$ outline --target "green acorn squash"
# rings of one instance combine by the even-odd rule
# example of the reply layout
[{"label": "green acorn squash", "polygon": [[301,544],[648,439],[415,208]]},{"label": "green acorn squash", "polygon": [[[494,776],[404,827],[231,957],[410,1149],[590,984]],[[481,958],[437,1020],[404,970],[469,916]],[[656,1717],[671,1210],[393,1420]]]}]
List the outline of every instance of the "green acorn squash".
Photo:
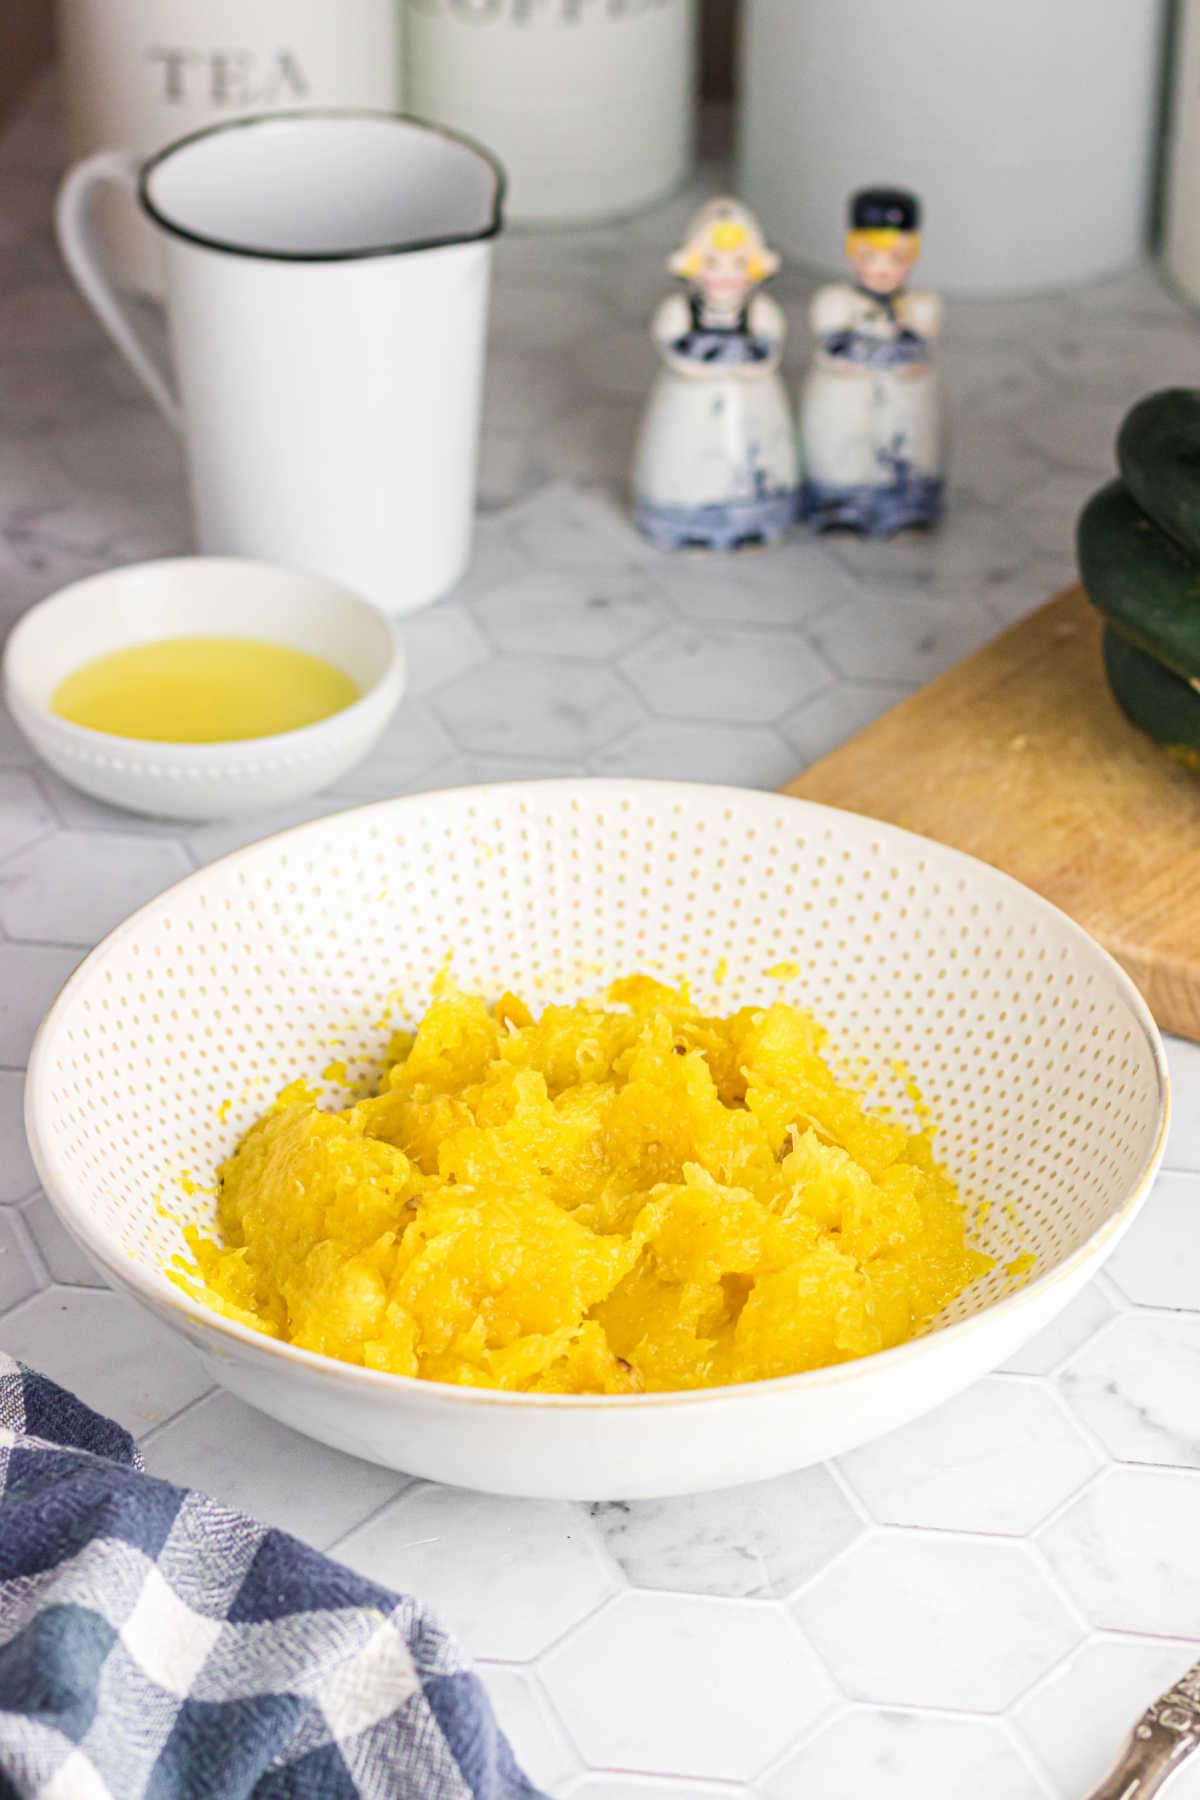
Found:
[{"label": "green acorn squash", "polygon": [[1125,417],[1116,440],[1119,471],[1139,508],[1190,555],[1200,561],[1200,390],[1177,388],[1153,393],[1136,404]]},{"label": "green acorn squash", "polygon": [[1077,528],[1077,552],[1081,578],[1092,604],[1131,642],[1185,679],[1200,676],[1200,556],[1192,557],[1145,514],[1124,482],[1115,480],[1094,494],[1083,510]]},{"label": "green acorn squash", "polygon": [[1200,692],[1149,656],[1108,623],[1104,629],[1103,652],[1106,672],[1112,693],[1128,719],[1175,759],[1193,771],[1200,772]]}]

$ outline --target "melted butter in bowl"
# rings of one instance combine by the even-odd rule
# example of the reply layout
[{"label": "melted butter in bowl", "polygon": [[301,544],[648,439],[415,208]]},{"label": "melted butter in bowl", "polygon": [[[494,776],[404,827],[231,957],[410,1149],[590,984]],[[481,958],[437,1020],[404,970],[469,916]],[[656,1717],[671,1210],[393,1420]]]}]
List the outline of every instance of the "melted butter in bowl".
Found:
[{"label": "melted butter in bowl", "polygon": [[62,778],[101,801],[157,817],[215,819],[286,806],[332,785],[369,752],[386,728],[404,689],[404,656],[393,624],[374,604],[325,577],[240,559],[188,556],[116,568],[73,584],[29,609],[8,638],[3,661],[4,696],[18,727],[41,757]]},{"label": "melted butter in bowl", "polygon": [[346,673],[325,658],[282,644],[251,637],[172,637],[129,647],[91,660],[59,682],[51,700],[51,711],[68,722],[119,737],[164,743],[214,743],[256,739],[293,731],[323,720],[359,699],[359,688]]}]

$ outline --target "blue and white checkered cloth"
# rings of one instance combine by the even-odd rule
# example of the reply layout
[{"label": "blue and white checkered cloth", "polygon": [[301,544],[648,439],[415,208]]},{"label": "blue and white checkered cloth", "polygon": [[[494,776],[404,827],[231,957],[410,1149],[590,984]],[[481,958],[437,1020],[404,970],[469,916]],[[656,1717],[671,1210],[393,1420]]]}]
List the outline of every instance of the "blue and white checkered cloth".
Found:
[{"label": "blue and white checkered cloth", "polygon": [[45,1378],[0,1355],[0,1800],[37,1795],[42,1800],[462,1800],[539,1800],[495,1723],[484,1689],[453,1643],[418,1603],[374,1585],[295,1540],[199,1494],[147,1476],[129,1435]]}]

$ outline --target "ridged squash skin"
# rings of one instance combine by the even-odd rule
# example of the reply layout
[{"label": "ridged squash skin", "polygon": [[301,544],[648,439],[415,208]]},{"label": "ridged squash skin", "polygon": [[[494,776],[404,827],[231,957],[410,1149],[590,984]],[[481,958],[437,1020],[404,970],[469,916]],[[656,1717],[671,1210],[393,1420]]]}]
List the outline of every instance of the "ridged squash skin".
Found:
[{"label": "ridged squash skin", "polygon": [[1200,692],[1137,647],[1111,625],[1105,625],[1103,645],[1104,662],[1110,689],[1128,719],[1184,766],[1200,774]]},{"label": "ridged squash skin", "polygon": [[1200,677],[1200,555],[1193,557],[1155,523],[1138,504],[1126,483],[1118,478],[1099,490],[1085,505],[1077,527],[1077,553],[1082,582],[1093,605],[1133,644],[1183,678]]},{"label": "ridged squash skin", "polygon": [[1177,388],[1155,392],[1136,404],[1124,418],[1116,441],[1120,474],[1140,509],[1188,554],[1200,562],[1200,390]]}]

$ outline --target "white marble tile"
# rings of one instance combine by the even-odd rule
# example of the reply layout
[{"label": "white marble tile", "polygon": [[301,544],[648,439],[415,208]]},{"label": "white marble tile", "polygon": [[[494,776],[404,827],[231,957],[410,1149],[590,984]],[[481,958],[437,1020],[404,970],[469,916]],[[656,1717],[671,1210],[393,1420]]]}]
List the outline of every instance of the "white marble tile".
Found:
[{"label": "white marble tile", "polygon": [[738,631],[673,626],[624,659],[621,665],[651,711],[662,718],[756,724],[779,718],[805,697],[828,684],[829,671],[801,635],[764,630]]},{"label": "white marble tile", "polygon": [[19,247],[32,264],[49,251],[51,239],[50,222],[53,205],[54,182],[47,170],[22,167],[10,159],[6,146],[6,165],[4,181],[5,206],[0,213],[0,247]]},{"label": "white marble tile", "polygon": [[1200,1045],[1169,1036],[1165,1043],[1174,1101],[1164,1163],[1167,1170],[1185,1170],[1200,1173]]},{"label": "white marble tile", "polygon": [[1025,1544],[928,1534],[886,1532],[862,1539],[793,1603],[801,1625],[848,1698],[900,1705],[989,1712],[1001,1711],[1080,1639],[1080,1629]]},{"label": "white marble tile", "polygon": [[472,770],[471,759],[451,753],[409,780],[394,779],[369,761],[341,780],[347,794],[341,805],[356,806],[417,793],[428,793],[463,786],[479,778]]},{"label": "white marble tile", "polygon": [[[947,607],[970,602],[982,584],[1009,576],[1033,555],[1033,545],[1016,525],[1011,505],[1003,511],[974,497],[956,496],[938,530],[925,533],[908,533],[889,540],[864,539],[847,534],[828,535],[821,541],[863,588],[903,609],[909,595],[937,600]],[[898,668],[883,672],[896,676]]]},{"label": "white marble tile", "polygon": [[528,1661],[601,1604],[616,1588],[615,1574],[599,1547],[583,1509],[561,1503],[520,1501],[425,1485],[404,1495],[336,1545],[336,1556],[354,1569],[394,1588],[416,1594],[433,1607],[472,1654],[499,1660]]},{"label": "white marble tile", "polygon": [[56,819],[32,776],[21,771],[0,769],[0,861],[28,846],[55,829]]},{"label": "white marble tile", "polygon": [[72,481],[90,492],[130,495],[142,499],[160,492],[170,495],[178,492],[186,477],[182,441],[155,407],[140,399],[136,405],[108,408],[102,416],[75,423],[60,424],[53,430],[54,453]]},{"label": "white marble tile", "polygon": [[760,1785],[768,1800],[944,1800],[1045,1800],[1046,1792],[1009,1736],[996,1724],[985,1721],[856,1708],[831,1723]]},{"label": "white marble tile", "polygon": [[822,538],[798,535],[781,544],[745,550],[733,556],[697,551],[662,553],[654,567],[655,575],[675,612],[694,625],[756,625],[790,627],[815,616],[828,614],[857,595],[857,586]]},{"label": "white marble tile", "polygon": [[1124,317],[1145,324],[1166,320],[1178,325],[1185,320],[1180,301],[1167,286],[1160,269],[1154,263],[1145,263],[1108,278],[1090,282],[1073,293],[1074,304],[1083,318]]},{"label": "white marble tile", "polygon": [[1054,1394],[1034,1383],[994,1377],[979,1382],[935,1411],[840,1458],[841,1470],[875,1519],[881,1523],[1021,1535],[1033,1527],[1093,1475],[1100,1462]]},{"label": "white marble tile", "polygon": [[12,937],[28,941],[90,946],[142,904],[191,872],[192,865],[177,842],[140,837],[62,831],[43,839],[0,867],[0,922]]},{"label": "white marble tile", "polygon": [[632,1592],[618,1597],[542,1660],[541,1672],[552,1700],[587,1763],[597,1767],[744,1781],[766,1766],[824,1713],[834,1699],[830,1683],[783,1609],[760,1602]]},{"label": "white marble tile", "polygon": [[948,303],[947,335],[953,340],[985,349],[999,341],[1013,340],[1037,343],[1049,330],[1073,327],[1077,318],[1076,293],[1057,291],[996,297],[954,296]]},{"label": "white marble tile", "polygon": [[945,383],[951,397],[950,448],[952,468],[957,468],[959,435],[964,426],[995,421],[1005,422],[1023,413],[1046,395],[1046,374],[1036,366],[1027,344],[999,336],[989,339],[972,338],[959,329],[957,301],[949,314],[947,335],[942,347],[942,366]]},{"label": "white marble tile", "polygon": [[39,765],[36,772],[37,783],[59,824],[75,830],[143,835],[158,838],[178,838],[185,829],[178,821],[135,814],[107,804],[66,783],[45,765]]},{"label": "white marble tile", "polygon": [[37,1178],[29,1152],[23,1123],[24,1079],[22,1074],[11,1071],[0,1071],[0,1204],[21,1201],[36,1187]]},{"label": "white marble tile", "polygon": [[476,605],[475,614],[487,635],[500,651],[516,655],[551,655],[602,660],[619,656],[662,627],[668,616],[665,601],[646,572],[634,569],[592,571],[535,569],[499,587]]},{"label": "white marble tile", "polygon": [[343,1454],[308,1439],[219,1389],[178,1418],[157,1429],[142,1446],[147,1470],[179,1485],[203,1488],[228,1504],[323,1550],[384,1504],[408,1483],[403,1475]]},{"label": "white marble tile", "polygon": [[446,599],[439,604],[399,620],[398,625],[406,660],[406,692],[415,696],[425,695],[451,679],[487,661],[489,648],[474,619],[463,603]]},{"label": "white marble tile", "polygon": [[711,782],[771,789],[781,786],[796,770],[797,758],[777,732],[768,726],[708,724],[655,720],[636,726],[633,731],[591,756],[588,767],[596,775]]},{"label": "white marble tile", "polygon": [[54,453],[51,443],[40,434],[0,435],[0,483],[4,498],[4,517],[6,521],[26,521],[58,506],[70,504],[75,499],[74,484]]},{"label": "white marble tile", "polygon": [[999,626],[1006,627],[1016,623],[1066,588],[1075,584],[1078,578],[1072,546],[1066,544],[1057,555],[1039,554],[1011,574],[1001,578],[984,582],[978,589],[978,596],[983,607]]},{"label": "white marble tile", "polygon": [[137,1436],[166,1421],[212,1386],[197,1360],[179,1338],[122,1295],[82,1289],[54,1288],[40,1294],[4,1320],[4,1348],[73,1392],[93,1408],[113,1418]]},{"label": "white marble tile", "polygon": [[511,575],[527,572],[530,563],[542,568],[579,570],[587,574],[645,566],[663,569],[672,561],[651,547],[635,529],[629,509],[610,494],[589,489],[567,481],[553,481],[508,511],[504,521],[505,536],[518,561]]},{"label": "white marble tile", "polygon": [[204,824],[178,824],[175,829],[198,866],[203,866],[261,839],[362,803],[351,795],[326,791],[282,808]]},{"label": "white marble tile", "polygon": [[1195,324],[1180,315],[1173,319],[1148,322],[1131,318],[1083,319],[1063,330],[1049,332],[1035,350],[1039,361],[1054,381],[1066,381],[1096,397],[1112,398],[1127,407],[1149,390],[1178,384],[1195,365],[1198,351],[1198,336]]},{"label": "white marble tile", "polygon": [[476,505],[482,523],[503,515],[506,509],[521,499],[541,474],[541,459],[534,444],[527,433],[490,426],[485,422],[480,440],[477,472]]},{"label": "white marble tile", "polygon": [[472,782],[513,782],[531,780],[549,780],[578,776],[587,772],[583,762],[496,753],[463,758],[466,773],[462,779]]},{"label": "white marble tile", "polygon": [[972,410],[967,416],[956,419],[950,437],[949,472],[951,484],[948,506],[950,510],[959,504],[961,495],[995,504],[1029,485],[1031,474],[1037,467],[1037,458],[1027,441],[1023,441],[1014,422]]},{"label": "white marble tile", "polygon": [[439,691],[432,702],[458,746],[469,751],[509,754],[534,752],[552,757],[572,758],[584,756],[633,727],[644,715],[633,693],[614,671],[598,665],[543,658],[502,656],[490,665],[486,682],[471,673]]},{"label": "white marble tile", "polygon": [[574,364],[575,373],[594,390],[628,397],[640,405],[645,402],[660,365],[648,330],[626,327],[594,333],[580,345]]},{"label": "white marble tile", "polygon": [[1074,534],[1079,515],[1085,503],[1102,481],[1093,472],[1057,470],[1049,475],[1040,477],[1012,503],[1012,513],[1018,524],[1039,550],[1052,554],[1069,554],[1074,542]]},{"label": "white marble tile", "polygon": [[5,766],[32,764],[35,760],[35,753],[20,732],[6,706],[0,700],[0,760]]},{"label": "white marble tile", "polygon": [[23,1068],[35,1031],[50,1003],[80,960],[81,951],[39,944],[0,944],[0,1063],[10,1068]]},{"label": "white marble tile", "polygon": [[[1087,1793],[1112,1769],[1125,1737],[1141,1711],[1184,1673],[1200,1652],[1200,1642],[1182,1643],[1124,1638],[1097,1638],[1079,1648],[1062,1667],[1049,1675],[1015,1710],[1012,1719],[1056,1784],[1058,1792],[1072,1800]],[[1193,1759],[1179,1770],[1169,1786],[1170,1800],[1200,1800],[1200,1764]]]},{"label": "white marble tile", "polygon": [[502,243],[497,254],[497,277],[490,302],[490,335],[496,343],[535,353],[562,349],[591,335],[604,322],[605,308],[586,288],[555,286],[546,281],[526,282],[507,270],[505,254],[509,245]]},{"label": "white marble tile", "polygon": [[44,1277],[36,1266],[20,1215],[15,1210],[0,1211],[0,1314],[31,1298],[44,1286]]},{"label": "white marble tile", "polygon": [[562,356],[493,345],[488,356],[485,389],[485,417],[490,427],[525,433],[541,428],[565,411],[574,398],[569,365]]},{"label": "white marble tile", "polygon": [[964,595],[953,608],[915,592],[895,590],[887,595],[864,595],[808,627],[808,635],[835,671],[846,677],[918,684],[926,682],[995,636],[996,625],[977,601]]},{"label": "white marble tile", "polygon": [[1138,1312],[1119,1318],[1075,1356],[1058,1374],[1058,1386],[1074,1411],[1100,1439],[1112,1455],[1122,1461],[1200,1468],[1200,1315]]},{"label": "white marble tile", "polygon": [[627,484],[635,446],[639,406],[629,399],[605,397],[573,408],[564,416],[545,426],[544,453],[547,467],[588,480],[609,482],[622,488]]},{"label": "white marble tile", "polygon": [[[17,433],[29,433],[48,426],[56,428],[94,418],[110,409],[117,399],[117,391],[107,379],[106,358],[94,344],[81,349],[28,351],[18,357],[8,357],[0,371],[0,423]],[[0,219],[0,247],[4,242],[5,221]]]},{"label": "white marble tile", "polygon": [[67,500],[52,505],[44,501],[15,518],[7,533],[9,543],[26,568],[37,577],[41,593],[116,563],[176,554],[186,554],[191,546],[191,532],[183,493],[165,495],[150,509],[130,495],[94,494],[80,489]]},{"label": "white marble tile", "polygon": [[1103,1628],[1159,1635],[1195,1636],[1200,1615],[1200,1561],[1196,1557],[1197,1521],[1200,1516],[1200,1475],[1189,1471],[1114,1466],[1038,1535],[1043,1550],[1090,1622]]},{"label": "white marble tile", "polygon": [[27,1230],[53,1281],[62,1286],[105,1289],[105,1280],[59,1220],[45,1195],[39,1191],[20,1210]]},{"label": "white marble tile", "polygon": [[345,794],[367,798],[379,798],[406,791],[414,784],[424,785],[428,772],[455,755],[456,746],[426,699],[405,698],[370,757],[340,777],[337,788]]},{"label": "white marble tile", "polygon": [[476,1671],[485,1685],[499,1724],[508,1738],[518,1762],[532,1781],[548,1793],[559,1794],[567,1780],[579,1770],[579,1760],[552,1711],[535,1674],[531,1670],[494,1663],[480,1663]]},{"label": "white marble tile", "polygon": [[1020,438],[1050,465],[1062,469],[1085,472],[1098,485],[1115,472],[1115,440],[1125,408],[1121,403],[1110,398],[1090,398],[1050,394],[1022,414],[1017,426]]},{"label": "white marble tile", "polygon": [[1145,1305],[1200,1310],[1200,1232],[1196,1227],[1200,1196],[1200,1173],[1162,1172],[1144,1208],[1111,1257],[1107,1270],[1127,1298]]},{"label": "white marble tile", "polygon": [[914,691],[908,684],[881,682],[857,682],[842,680],[808,699],[782,720],[779,728],[794,747],[801,767],[806,767],[830,752]]},{"label": "white marble tile", "polygon": [[1021,1374],[1038,1375],[1050,1373],[1099,1331],[1114,1315],[1114,1306],[1094,1280],[1046,1327],[1013,1355],[1003,1367],[1005,1371]]},{"label": "white marble tile", "polygon": [[748,1487],[688,1498],[598,1504],[589,1509],[608,1550],[633,1586],[689,1593],[741,1597],[786,1596],[816,1572],[860,1533],[862,1523],[827,1470],[819,1467]]}]

